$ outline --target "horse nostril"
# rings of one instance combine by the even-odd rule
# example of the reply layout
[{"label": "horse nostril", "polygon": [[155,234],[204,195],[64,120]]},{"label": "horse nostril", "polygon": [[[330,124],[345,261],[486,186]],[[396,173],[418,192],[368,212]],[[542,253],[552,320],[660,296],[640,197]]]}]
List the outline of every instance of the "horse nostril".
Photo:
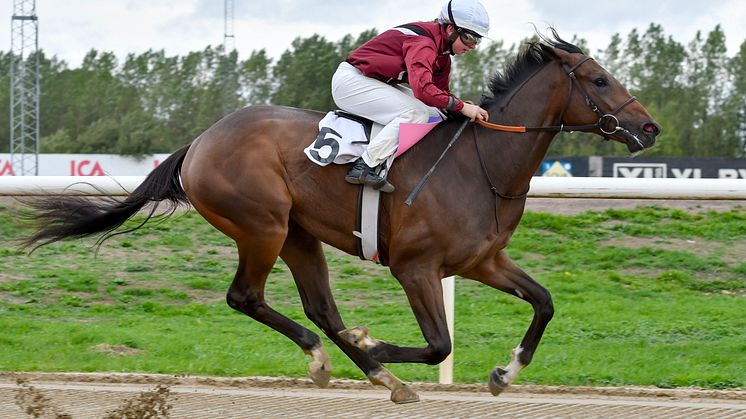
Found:
[{"label": "horse nostril", "polygon": [[650,122],[643,124],[642,130],[646,133],[656,136],[660,133],[660,128],[657,124]]}]

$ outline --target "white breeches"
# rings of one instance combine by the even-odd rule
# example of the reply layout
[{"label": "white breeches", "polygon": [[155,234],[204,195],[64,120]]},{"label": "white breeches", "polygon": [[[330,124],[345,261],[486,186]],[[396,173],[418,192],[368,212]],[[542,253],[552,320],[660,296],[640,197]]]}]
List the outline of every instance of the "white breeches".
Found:
[{"label": "white breeches", "polygon": [[399,140],[399,123],[427,123],[431,116],[443,117],[437,108],[430,107],[414,97],[411,89],[400,85],[393,86],[363,75],[362,72],[347,62],[342,62],[334,74],[332,80],[332,96],[337,106],[343,110],[369,119],[385,127],[372,139],[362,157],[366,164],[371,167],[379,165],[396,152]]}]

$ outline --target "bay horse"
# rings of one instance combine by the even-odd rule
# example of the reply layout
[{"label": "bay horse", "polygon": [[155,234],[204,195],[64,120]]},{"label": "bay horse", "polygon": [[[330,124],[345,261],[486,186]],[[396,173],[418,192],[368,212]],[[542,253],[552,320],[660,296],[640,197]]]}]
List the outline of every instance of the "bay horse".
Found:
[{"label": "bay horse", "polygon": [[308,367],[311,381],[324,388],[331,378],[331,362],[318,335],[269,307],[264,297],[265,284],[278,256],[290,268],[307,317],[360,368],[373,384],[387,386],[395,403],[418,401],[418,395],[381,364],[400,362],[439,364],[452,351],[442,297],[441,278],[454,275],[474,280],[527,301],[534,310],[533,319],[507,367],[495,367],[488,375],[489,391],[498,396],[531,360],[554,310],[550,293],[515,264],[504,251],[523,214],[529,183],[558,131],[574,130],[592,132],[625,144],[631,153],[653,146],[660,129],[651,116],[616,79],[574,45],[562,40],[553,29],[553,35],[528,44],[502,72],[496,72],[488,84],[493,96],[482,103],[490,114],[490,124],[472,125],[453,146],[417,199],[407,206],[404,199],[441,154],[461,122],[447,120],[400,158],[387,176],[397,189],[381,197],[379,243],[380,263],[388,266],[403,288],[427,344],[423,347],[404,347],[372,338],[365,326],[346,328],[333,299],[322,242],[353,255],[357,254],[356,209],[359,187],[343,181],[348,168],[342,165],[316,166],[302,152],[316,137],[322,113],[280,106],[250,106],[228,115],[164,161],[125,199],[102,203],[79,197],[51,197],[32,203],[39,225],[24,244],[41,246],[61,239],[97,236],[100,241],[120,232],[121,225],[145,206],[190,204],[212,225],[235,241],[240,262],[227,294],[227,305],[284,334],[312,358]]}]

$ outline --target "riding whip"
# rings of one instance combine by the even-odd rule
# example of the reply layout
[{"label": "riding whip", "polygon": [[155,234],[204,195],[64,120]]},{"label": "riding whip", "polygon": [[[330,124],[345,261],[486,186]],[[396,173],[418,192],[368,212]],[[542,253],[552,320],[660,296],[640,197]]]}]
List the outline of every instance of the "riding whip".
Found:
[{"label": "riding whip", "polygon": [[470,121],[469,119],[465,119],[460,126],[450,141],[445,149],[440,156],[429,170],[414,189],[409,195],[405,201],[406,205],[411,206],[413,201],[418,195],[422,189],[429,180],[433,174],[438,164],[460,136],[462,132],[466,126]]}]

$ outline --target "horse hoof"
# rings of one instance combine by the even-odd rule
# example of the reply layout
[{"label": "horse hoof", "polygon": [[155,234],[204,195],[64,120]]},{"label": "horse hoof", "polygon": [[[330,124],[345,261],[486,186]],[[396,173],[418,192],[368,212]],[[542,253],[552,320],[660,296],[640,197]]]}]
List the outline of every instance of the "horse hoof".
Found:
[{"label": "horse hoof", "polygon": [[310,363],[308,369],[308,373],[309,377],[315,385],[321,388],[326,388],[329,384],[331,376],[331,371],[325,367],[325,365],[321,362],[315,361]]},{"label": "horse hoof", "polygon": [[508,383],[503,380],[503,377],[508,373],[501,368],[497,367],[490,373],[488,385],[491,393],[493,396],[497,396],[503,392],[509,385]]},{"label": "horse hoof", "polygon": [[397,404],[402,404],[411,403],[419,401],[419,396],[412,389],[405,385],[400,386],[391,392],[391,401]]},{"label": "horse hoof", "polygon": [[375,341],[369,337],[369,331],[367,327],[363,326],[356,326],[358,327],[349,328],[338,332],[338,335],[344,340],[352,345],[357,347],[363,350],[366,350],[374,346],[375,346]]}]

